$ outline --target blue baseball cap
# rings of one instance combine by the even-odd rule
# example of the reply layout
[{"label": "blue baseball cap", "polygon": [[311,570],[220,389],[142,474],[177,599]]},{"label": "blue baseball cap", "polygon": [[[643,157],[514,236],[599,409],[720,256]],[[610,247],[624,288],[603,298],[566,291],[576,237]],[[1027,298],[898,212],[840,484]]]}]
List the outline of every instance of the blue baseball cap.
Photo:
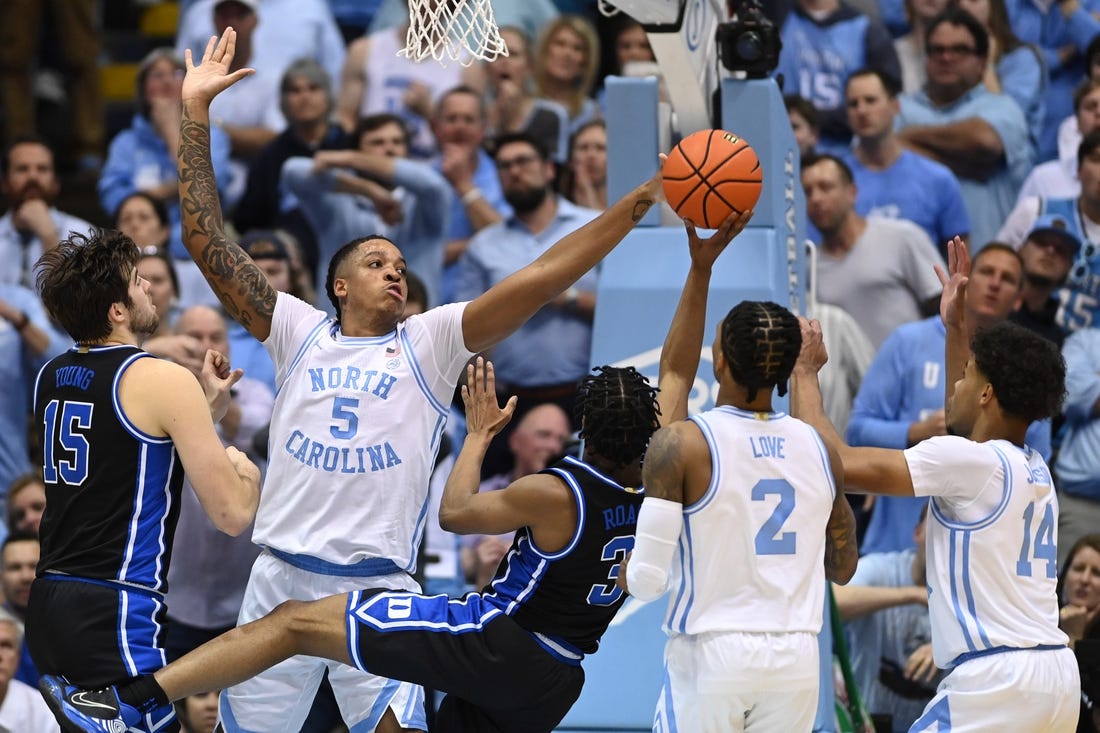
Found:
[{"label": "blue baseball cap", "polygon": [[1030,239],[1039,234],[1052,233],[1058,236],[1063,243],[1068,246],[1072,257],[1077,255],[1081,247],[1081,241],[1063,216],[1056,214],[1044,214],[1036,219],[1027,238]]}]

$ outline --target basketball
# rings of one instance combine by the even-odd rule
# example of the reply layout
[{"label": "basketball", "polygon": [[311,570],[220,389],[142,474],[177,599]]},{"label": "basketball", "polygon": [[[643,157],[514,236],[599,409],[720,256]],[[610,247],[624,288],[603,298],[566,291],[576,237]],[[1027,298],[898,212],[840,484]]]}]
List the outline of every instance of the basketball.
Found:
[{"label": "basketball", "polygon": [[710,129],[696,132],[685,138],[670,151],[663,167],[663,187],[668,203],[680,218],[690,219],[695,225],[710,229],[717,228],[731,212],[739,213],[753,208],[761,195],[762,173],[757,154],[745,140],[734,134],[720,129]]}]

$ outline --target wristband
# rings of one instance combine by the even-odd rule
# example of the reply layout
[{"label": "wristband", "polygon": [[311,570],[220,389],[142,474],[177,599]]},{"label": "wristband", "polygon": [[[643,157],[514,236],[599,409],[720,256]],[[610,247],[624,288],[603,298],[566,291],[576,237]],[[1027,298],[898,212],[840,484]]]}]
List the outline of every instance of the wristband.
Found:
[{"label": "wristband", "polygon": [[475,187],[462,195],[461,200],[464,205],[469,205],[482,198],[483,198],[483,193],[479,188]]},{"label": "wristband", "polygon": [[30,323],[29,316],[24,312],[20,311],[21,319],[18,323],[13,322],[13,326],[17,332],[22,333]]}]

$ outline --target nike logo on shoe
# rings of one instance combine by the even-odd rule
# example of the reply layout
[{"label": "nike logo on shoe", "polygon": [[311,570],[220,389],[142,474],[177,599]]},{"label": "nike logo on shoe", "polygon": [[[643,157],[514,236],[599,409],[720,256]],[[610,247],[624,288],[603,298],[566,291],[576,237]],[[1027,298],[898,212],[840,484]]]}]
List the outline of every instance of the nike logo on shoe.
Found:
[{"label": "nike logo on shoe", "polygon": [[[87,691],[78,691],[70,696],[70,702],[85,709],[89,708],[103,711],[110,714],[101,717],[116,717],[119,713],[117,706],[103,703],[93,699],[89,699]],[[88,712],[94,714],[93,710]]]}]

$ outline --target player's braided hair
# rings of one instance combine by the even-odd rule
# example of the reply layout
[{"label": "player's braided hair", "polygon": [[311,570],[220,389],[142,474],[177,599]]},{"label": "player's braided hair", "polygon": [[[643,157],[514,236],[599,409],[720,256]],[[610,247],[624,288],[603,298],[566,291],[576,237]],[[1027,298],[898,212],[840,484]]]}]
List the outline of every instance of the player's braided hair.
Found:
[{"label": "player's braided hair", "polygon": [[733,379],[748,390],[748,400],[755,400],[758,390],[777,388],[779,396],[785,395],[788,381],[801,347],[801,329],[797,318],[787,309],[773,302],[743,301],[728,312],[722,326],[722,351]]},{"label": "player's braided hair", "polygon": [[580,383],[575,404],[575,423],[581,425],[579,434],[591,451],[621,467],[639,462],[645,451],[651,437],[659,426],[658,416],[660,412],[656,399],[657,389],[649,384],[648,379],[633,367],[614,367],[605,365],[596,367]]}]

